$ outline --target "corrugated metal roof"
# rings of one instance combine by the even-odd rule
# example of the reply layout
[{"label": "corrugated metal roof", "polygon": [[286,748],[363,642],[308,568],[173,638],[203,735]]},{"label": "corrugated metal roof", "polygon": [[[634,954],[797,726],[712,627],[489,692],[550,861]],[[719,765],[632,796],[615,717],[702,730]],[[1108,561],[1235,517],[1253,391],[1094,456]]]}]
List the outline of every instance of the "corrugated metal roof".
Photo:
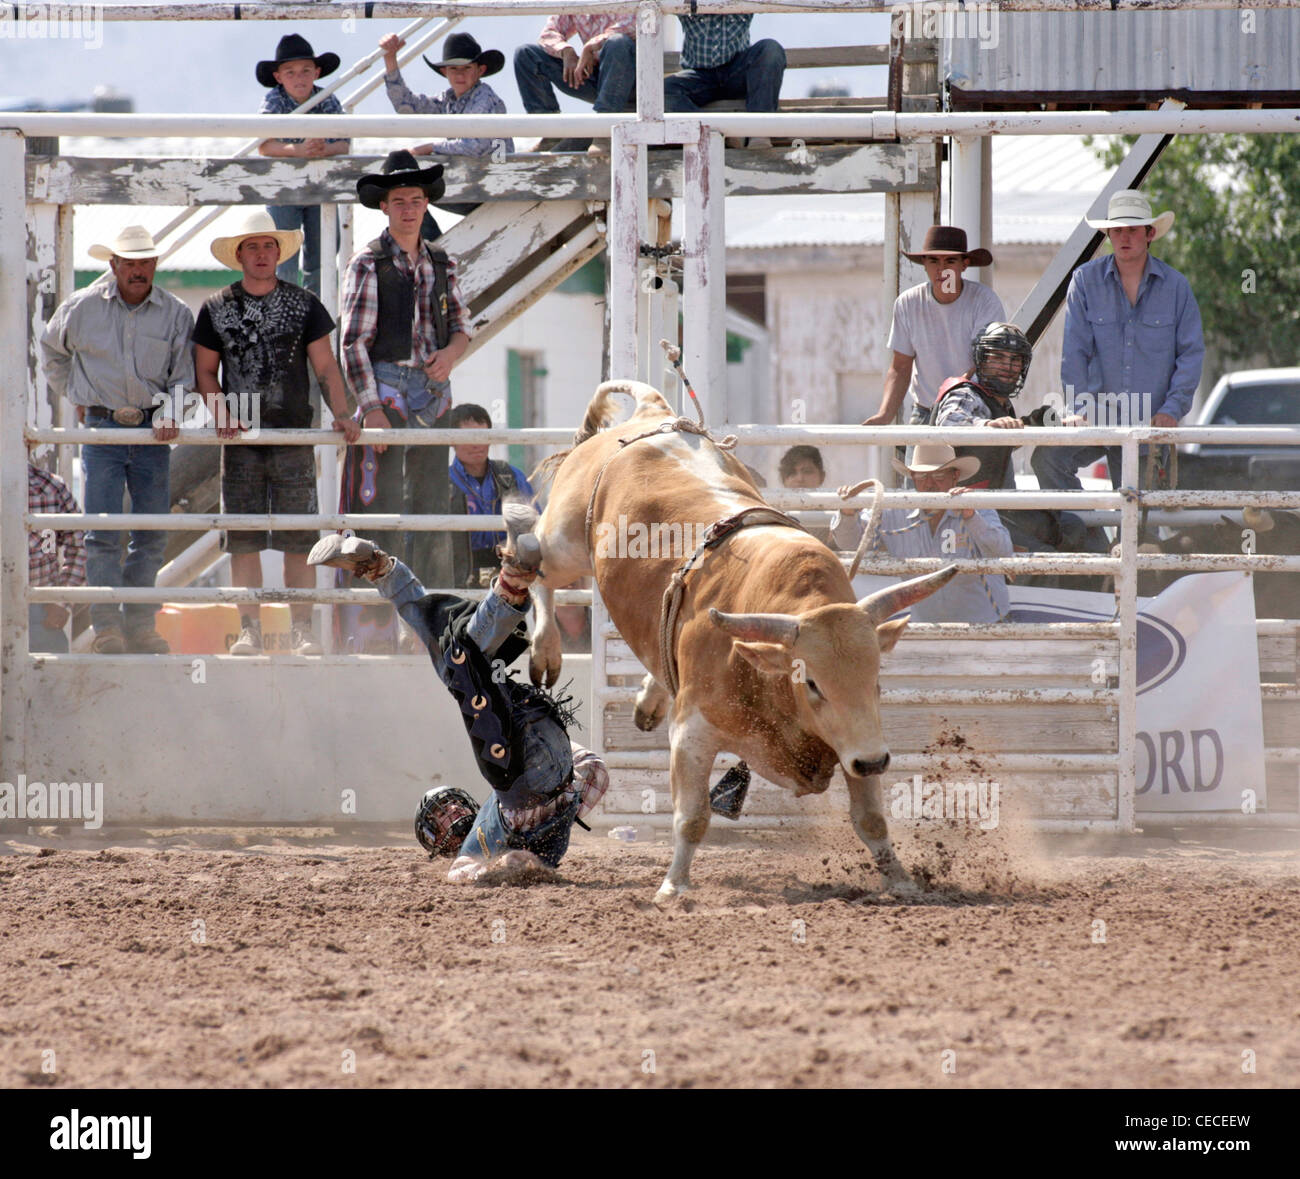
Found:
[{"label": "corrugated metal roof", "polygon": [[952,87],[963,90],[1022,93],[1170,91],[1181,90],[1255,92],[1300,90],[1300,13],[1283,10],[1048,13],[997,13],[986,35],[952,36],[944,40],[945,71]]}]

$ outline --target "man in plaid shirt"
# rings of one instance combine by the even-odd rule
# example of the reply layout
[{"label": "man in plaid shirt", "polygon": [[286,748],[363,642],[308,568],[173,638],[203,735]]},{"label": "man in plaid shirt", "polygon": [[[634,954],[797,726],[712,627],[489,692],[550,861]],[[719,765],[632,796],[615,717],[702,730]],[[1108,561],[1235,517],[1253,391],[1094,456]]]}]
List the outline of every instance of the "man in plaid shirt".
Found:
[{"label": "man in plaid shirt", "polygon": [[[553,15],[548,20],[537,43],[518,46],[513,60],[516,80],[527,113],[556,113],[560,110],[553,89],[592,104],[595,113],[616,113],[627,109],[634,95],[636,62],[635,13],[598,12],[582,15]],[[557,151],[592,151],[591,139],[563,139],[553,147]],[[568,42],[576,37],[581,47],[580,55]]]},{"label": "man in plaid shirt", "polygon": [[[360,203],[386,213],[389,227],[351,259],[344,284],[342,348],[344,372],[365,428],[435,428],[451,404],[450,373],[469,345],[468,317],[456,282],[454,262],[419,234],[426,207],[443,193],[442,165],[421,169],[409,151],[391,152],[379,174],[362,177],[357,186]],[[449,447],[353,447],[343,489],[343,508],[355,512],[445,514],[449,508]],[[449,533],[413,532],[404,543],[407,563],[428,586],[447,587],[452,580],[452,553]]]},{"label": "man in plaid shirt", "polygon": [[[683,32],[682,70],[664,79],[665,110],[672,112],[695,112],[708,103],[721,99],[744,99],[749,112],[777,111],[786,60],[784,50],[776,40],[765,39],[751,46],[749,32],[753,14],[730,14],[711,16],[679,16]],[[771,147],[770,138],[750,138],[750,147]]]},{"label": "man in plaid shirt", "polygon": [[[29,562],[29,585],[34,586],[81,586],[86,584],[86,550],[83,532],[46,530],[28,532]],[[57,602],[29,605],[29,651],[66,653],[70,647],[64,629],[69,617],[69,608]],[[28,460],[28,512],[34,513],[80,514],[80,507],[62,479],[37,467]]]}]

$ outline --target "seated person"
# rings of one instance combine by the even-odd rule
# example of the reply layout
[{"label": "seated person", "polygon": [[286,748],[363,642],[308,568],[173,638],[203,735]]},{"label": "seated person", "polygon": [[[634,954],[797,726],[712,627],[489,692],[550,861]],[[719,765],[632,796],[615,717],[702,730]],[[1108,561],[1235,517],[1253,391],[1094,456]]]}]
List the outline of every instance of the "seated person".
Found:
[{"label": "seated person", "polygon": [[[490,443],[474,443],[454,446],[455,457],[450,468],[450,494],[448,511],[452,514],[500,515],[504,499],[534,499],[534,492],[523,472],[504,461],[489,459]],[[507,538],[503,532],[453,532],[453,585],[475,588],[489,585],[498,565],[497,546]],[[492,428],[492,422],[487,410],[471,402],[452,408],[447,421],[447,428]]]},{"label": "seated person", "polygon": [[[1050,424],[1050,406],[1043,406],[1022,417],[1016,415],[1012,400],[1023,387],[1034,352],[1028,338],[1011,323],[992,323],[977,332],[972,342],[973,368],[963,375],[949,378],[941,386],[928,423],[935,426],[988,426],[1005,430]],[[1081,519],[1074,514],[1034,510],[1018,510],[999,513],[1016,547],[1024,551],[1084,551],[1091,546]],[[956,455],[976,458],[979,469],[963,486],[979,489],[1016,489],[1010,447],[956,447]]]},{"label": "seated person", "polygon": [[[934,510],[886,508],[870,551],[884,550],[894,558],[933,557],[952,558],[1009,557],[1014,552],[1010,536],[995,511],[952,508]],[[1008,611],[1009,601],[1005,578],[997,574],[963,574],[909,609],[913,622],[947,622],[992,623],[1000,621]],[[940,492],[955,497],[966,491],[957,481],[974,477],[980,461],[972,456],[958,457],[949,445],[925,442],[916,446],[910,467],[894,457],[893,464],[900,474],[910,475],[918,492]],[[869,565],[864,564],[863,571],[870,572]]]},{"label": "seated person", "polygon": [[428,593],[407,566],[360,537],[336,534],[323,538],[313,549],[308,562],[345,569],[373,583],[426,644],[437,674],[459,705],[480,771],[495,793],[481,808],[462,789],[435,788],[425,793],[416,814],[416,837],[431,855],[456,855],[447,878],[455,883],[477,880],[491,867],[556,869],[567,850],[572,826],[597,805],[609,784],[603,760],[569,742],[566,729],[573,720],[566,701],[514,679],[494,675],[496,658],[511,664],[527,647],[526,619],[530,586],[539,573],[542,551],[533,532],[538,516],[531,506],[515,502],[504,505],[508,537],[497,578],[485,599],[477,605],[456,595]]}]

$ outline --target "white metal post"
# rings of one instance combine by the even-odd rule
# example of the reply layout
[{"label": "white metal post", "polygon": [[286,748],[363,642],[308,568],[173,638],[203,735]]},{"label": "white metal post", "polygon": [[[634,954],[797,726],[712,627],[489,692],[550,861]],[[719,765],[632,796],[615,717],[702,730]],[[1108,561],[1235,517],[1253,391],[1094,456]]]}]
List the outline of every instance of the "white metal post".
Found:
[{"label": "white metal post", "polygon": [[684,318],[683,345],[684,369],[704,401],[707,420],[715,427],[731,421],[726,385],[724,155],[722,135],[701,123],[699,140],[684,146],[684,203],[685,207],[683,280]]},{"label": "white metal post", "polygon": [[[951,141],[950,202],[950,224],[966,230],[968,245],[971,249],[985,245],[980,239],[982,219],[981,206],[982,184],[981,178],[982,140],[976,136],[956,136]],[[982,269],[971,266],[965,276],[980,282]]]},{"label": "white metal post", "polygon": [[663,17],[656,3],[646,2],[638,6],[636,24],[636,107],[639,122],[660,121],[664,118],[663,74]]},{"label": "white metal post", "polygon": [[12,782],[27,769],[25,756],[26,676],[29,648],[27,609],[27,544],[25,521],[27,506],[26,452],[24,438],[28,392],[26,354],[27,348],[25,141],[19,132],[0,129],[0,370],[8,375],[0,386],[0,500],[5,508],[0,514],[0,779]]},{"label": "white metal post", "polygon": [[[1139,534],[1139,505],[1135,495],[1126,495],[1122,508],[1119,535],[1121,566],[1118,583],[1118,613],[1120,622],[1119,651],[1118,786],[1117,819],[1120,831],[1134,832],[1136,823],[1137,669],[1137,553]],[[1122,443],[1121,485],[1125,489],[1136,489],[1139,485],[1138,443],[1130,432],[1125,434]]]},{"label": "white metal post", "polygon": [[[62,303],[75,292],[74,247],[74,219],[75,207],[71,205],[60,205],[58,209],[58,221],[56,239],[56,306]],[[74,485],[75,469],[78,465],[75,460],[76,452],[72,446],[58,446],[57,451],[57,472],[72,489]],[[72,425],[76,418],[66,398],[59,398],[54,407],[54,419],[56,426]]]},{"label": "white metal post", "polygon": [[610,330],[610,378],[615,379],[628,378],[637,372],[639,270],[639,221],[644,215],[645,194],[643,185],[638,185],[638,151],[644,152],[628,135],[623,126],[614,126],[611,135],[611,197],[608,221],[609,230],[607,248],[609,272]]}]

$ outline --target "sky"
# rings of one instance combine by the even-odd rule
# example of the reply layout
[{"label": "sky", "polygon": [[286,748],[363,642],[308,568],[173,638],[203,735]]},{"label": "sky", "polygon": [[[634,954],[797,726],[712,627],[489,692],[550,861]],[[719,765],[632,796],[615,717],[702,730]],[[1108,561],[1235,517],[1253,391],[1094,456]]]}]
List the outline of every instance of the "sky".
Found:
[{"label": "sky", "polygon": [[[330,50],[341,55],[343,70],[372,50],[383,33],[399,31],[408,21],[323,20],[295,22],[111,22],[67,29],[74,37],[15,40],[11,25],[0,22],[0,105],[24,97],[49,105],[89,100],[96,86],[109,86],[133,98],[137,113],[256,113],[265,93],[253,77],[256,61],[272,58],[280,36],[295,31],[307,37],[317,54]],[[887,42],[888,16],[859,14],[828,15],[758,14],[753,21],[752,38],[774,37],[789,48]],[[462,21],[457,30],[471,32],[485,48],[499,48],[506,56],[506,68],[489,80],[510,111],[523,112],[510,63],[515,46],[536,39],[546,19],[540,16],[480,17]],[[832,71],[800,69],[786,72],[784,97],[802,97],[817,82],[840,79],[858,96],[884,95],[887,71],[882,67]],[[408,85],[419,93],[437,93],[446,84],[418,60],[403,71]],[[390,110],[381,88],[358,105],[358,113],[385,113]],[[573,99],[561,98],[562,109],[578,112],[591,109]],[[676,20],[668,24],[675,48]],[[344,94],[359,85],[355,80],[345,85]]]}]

